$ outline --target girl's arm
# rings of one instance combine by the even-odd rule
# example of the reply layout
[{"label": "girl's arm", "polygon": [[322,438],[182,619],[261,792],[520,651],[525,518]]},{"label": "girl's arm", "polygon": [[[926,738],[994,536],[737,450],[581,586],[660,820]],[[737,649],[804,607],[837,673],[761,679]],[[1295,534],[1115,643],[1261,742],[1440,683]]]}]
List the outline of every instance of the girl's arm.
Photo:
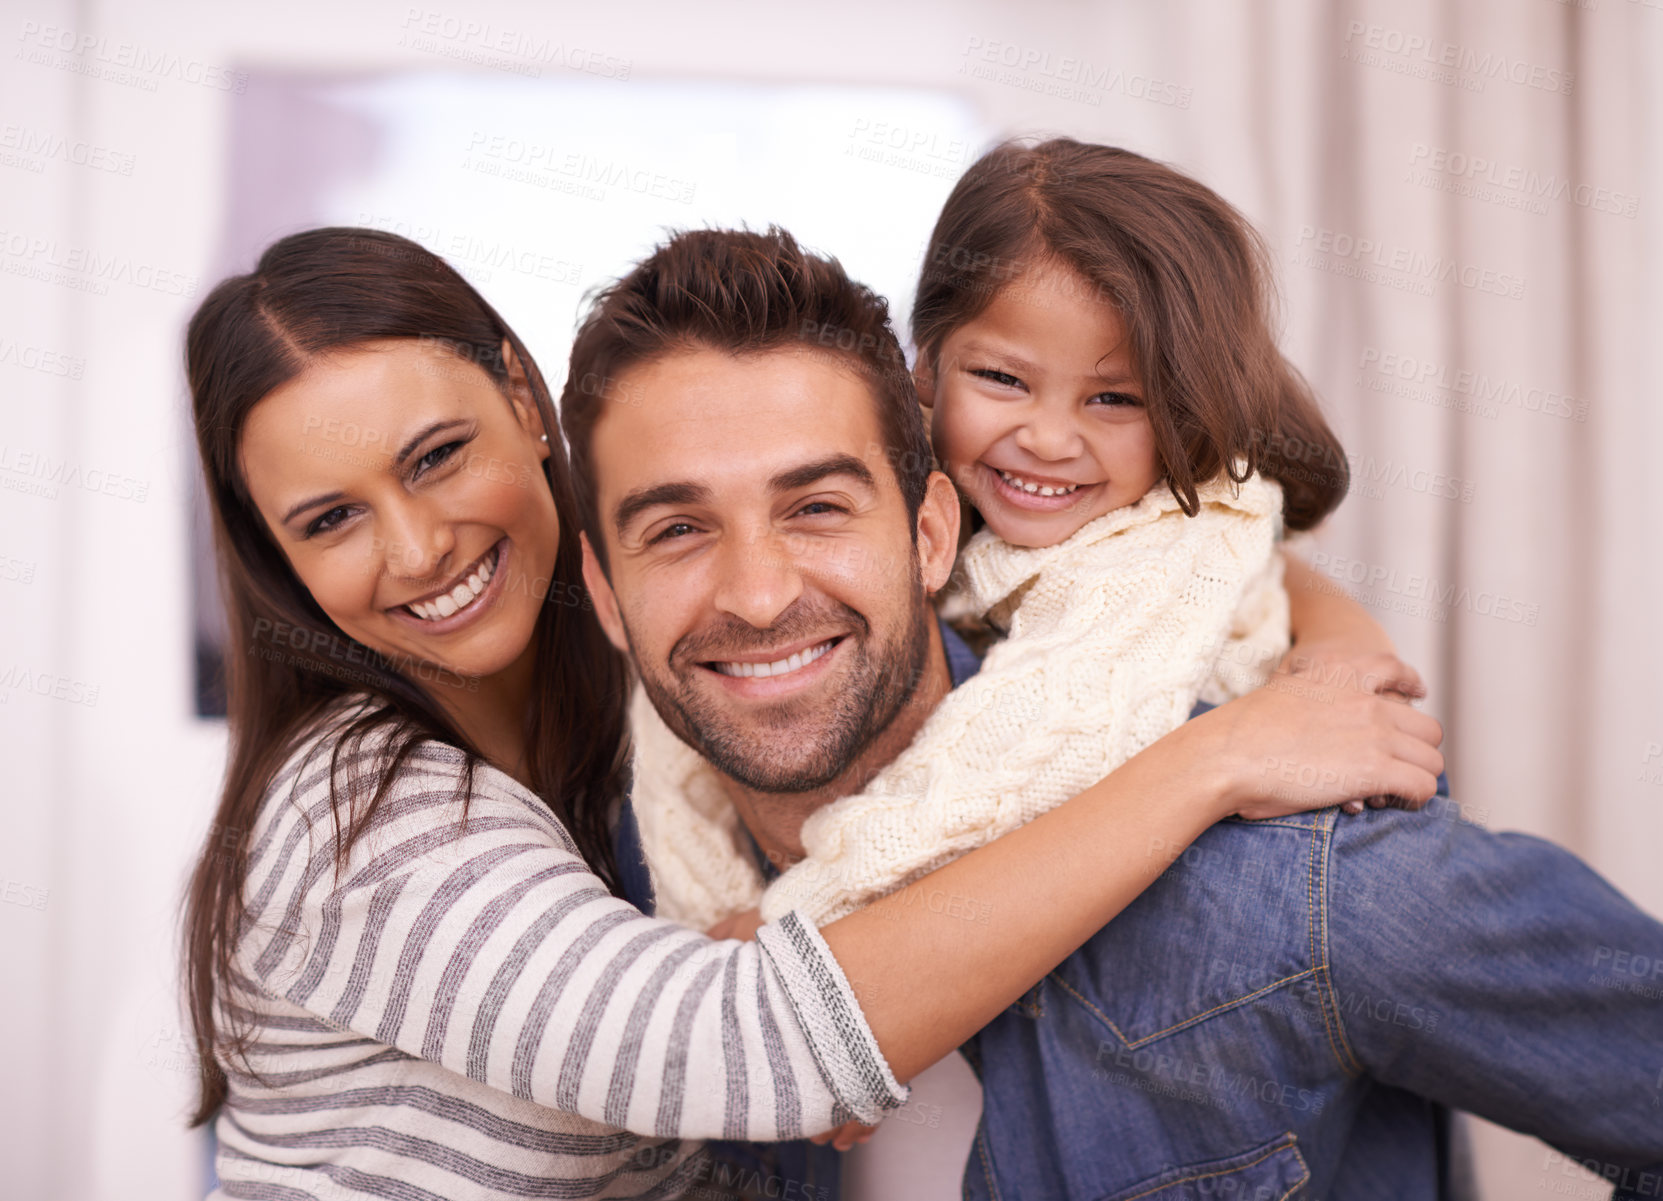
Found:
[{"label": "girl's arm", "polygon": [[1289,674],[1319,678],[1331,683],[1346,683],[1369,691],[1418,698],[1425,695],[1425,687],[1417,671],[1397,658],[1394,646],[1382,626],[1336,581],[1324,578],[1293,554],[1283,550],[1293,643],[1278,669]]},{"label": "girl's arm", "polygon": [[[1326,806],[1351,798],[1387,792],[1423,803],[1433,795],[1442,763],[1439,723],[1409,707],[1351,689],[1303,681],[1296,687],[1273,683],[1186,723],[1128,761],[1097,785],[1045,815],[821,931],[862,1001],[866,1017],[897,1078],[906,1081],[968,1038],[1111,920],[1165,870],[1194,838],[1224,816],[1267,817]],[[1311,787],[1287,784],[1288,779],[1316,781]]]}]

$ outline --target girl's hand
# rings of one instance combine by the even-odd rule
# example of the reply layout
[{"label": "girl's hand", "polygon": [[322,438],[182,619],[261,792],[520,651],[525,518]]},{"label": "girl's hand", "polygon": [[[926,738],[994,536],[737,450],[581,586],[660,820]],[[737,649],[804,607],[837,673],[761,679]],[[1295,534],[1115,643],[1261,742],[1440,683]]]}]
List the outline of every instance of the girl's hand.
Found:
[{"label": "girl's hand", "polygon": [[1209,757],[1225,775],[1221,795],[1225,813],[1256,819],[1281,816],[1383,795],[1399,798],[1406,808],[1419,808],[1435,794],[1437,777],[1443,769],[1441,724],[1400,701],[1301,675],[1277,674],[1266,686],[1184,724],[1175,734],[1193,731],[1200,745],[1189,753]]},{"label": "girl's hand", "polygon": [[1418,672],[1390,651],[1360,650],[1350,642],[1300,643],[1291,648],[1277,666],[1277,673],[1315,680],[1328,685],[1353,688],[1367,693],[1411,700],[1423,699],[1428,691]]},{"label": "girl's hand", "polygon": [[[1341,687],[1353,687],[1365,692],[1408,702],[1425,698],[1427,690],[1418,672],[1390,651],[1360,649],[1354,639],[1295,645],[1278,664],[1277,672]],[[1377,808],[1398,804],[1395,799],[1387,796],[1367,797],[1367,805]],[[1345,812],[1355,815],[1363,811],[1364,799],[1351,799],[1341,805]]]},{"label": "girl's hand", "polygon": [[753,941],[762,923],[759,908],[753,908],[725,918],[707,931],[708,937],[718,940],[731,939],[742,941]]},{"label": "girl's hand", "polygon": [[815,1136],[810,1136],[809,1141],[817,1145],[824,1145],[830,1141],[839,1152],[847,1151],[857,1144],[866,1142],[877,1128],[857,1121],[851,1121],[839,1127]]}]

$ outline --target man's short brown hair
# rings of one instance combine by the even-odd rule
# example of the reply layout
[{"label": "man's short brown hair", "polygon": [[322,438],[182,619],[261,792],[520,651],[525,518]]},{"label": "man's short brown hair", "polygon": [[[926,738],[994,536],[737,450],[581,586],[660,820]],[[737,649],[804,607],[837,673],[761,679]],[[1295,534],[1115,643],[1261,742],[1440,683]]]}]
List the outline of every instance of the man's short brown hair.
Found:
[{"label": "man's short brown hair", "polygon": [[596,298],[576,337],[560,405],[560,420],[569,448],[580,519],[604,565],[605,559],[592,450],[594,428],[606,404],[632,401],[620,380],[627,371],[675,351],[705,348],[743,355],[796,346],[825,350],[858,369],[871,387],[888,460],[897,478],[911,521],[916,519],[934,462],[913,382],[882,297],[851,279],[836,260],[807,252],[784,230],[772,226],[766,231],[697,230],[678,233]]}]

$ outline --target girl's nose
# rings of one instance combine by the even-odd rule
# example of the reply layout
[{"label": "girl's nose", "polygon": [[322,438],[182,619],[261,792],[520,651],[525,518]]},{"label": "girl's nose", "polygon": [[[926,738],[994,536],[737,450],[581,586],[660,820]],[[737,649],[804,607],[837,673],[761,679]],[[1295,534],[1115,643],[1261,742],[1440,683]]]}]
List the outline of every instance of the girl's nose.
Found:
[{"label": "girl's nose", "polygon": [[1019,448],[1039,459],[1051,462],[1060,462],[1076,458],[1083,453],[1085,444],[1079,432],[1075,418],[1071,414],[1039,411],[1032,413],[1016,430],[1014,440]]}]

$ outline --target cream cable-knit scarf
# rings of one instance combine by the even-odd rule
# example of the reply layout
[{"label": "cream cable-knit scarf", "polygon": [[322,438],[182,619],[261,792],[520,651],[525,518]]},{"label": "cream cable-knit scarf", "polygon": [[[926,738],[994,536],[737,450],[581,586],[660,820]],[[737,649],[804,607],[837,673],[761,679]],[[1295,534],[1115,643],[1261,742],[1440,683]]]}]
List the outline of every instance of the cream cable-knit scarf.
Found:
[{"label": "cream cable-knit scarf", "polygon": [[669,730],[638,688],[632,707],[635,761],[633,803],[661,914],[700,929],[759,903],[765,921],[799,908],[824,925],[1019,826],[1077,794],[1187,719],[1198,697],[1218,703],[1261,685],[1288,647],[1288,602],[1274,545],[1280,525],[1281,489],[1255,475],[1237,487],[1221,477],[1199,488],[1199,514],[1187,518],[1163,482],[1136,503],[1091,521],[1062,543],[1044,548],[1011,547],[984,529],[969,542],[958,561],[968,609],[1009,629],[974,677],[947,695],[909,746],[859,794],[832,802],[809,817],[801,831],[807,857],[766,889],[714,769]]}]

